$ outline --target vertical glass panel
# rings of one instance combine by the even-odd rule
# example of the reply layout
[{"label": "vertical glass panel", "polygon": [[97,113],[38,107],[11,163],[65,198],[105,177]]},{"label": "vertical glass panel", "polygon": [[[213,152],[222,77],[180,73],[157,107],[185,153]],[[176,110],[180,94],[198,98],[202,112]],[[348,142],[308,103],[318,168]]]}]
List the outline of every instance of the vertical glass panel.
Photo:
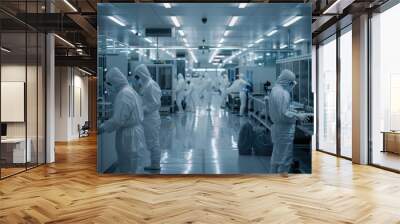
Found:
[{"label": "vertical glass panel", "polygon": [[336,87],[336,48],[336,41],[335,36],[326,42],[320,45],[318,51],[318,121],[318,146],[320,150],[326,151],[332,153],[336,153],[336,98],[337,94]]},{"label": "vertical glass panel", "polygon": [[352,157],[352,34],[351,29],[340,37],[340,70],[341,68],[340,77],[340,117],[341,125],[340,123],[341,130],[340,134],[341,144],[340,148],[341,152],[341,155],[350,158]]},{"label": "vertical glass panel", "polygon": [[37,165],[38,151],[37,133],[38,131],[38,106],[38,87],[37,89],[38,79],[38,48],[37,50],[38,42],[38,36],[36,32],[28,30],[27,35],[27,54],[28,52],[27,71],[26,89],[27,93],[26,95],[27,125],[27,150],[30,151],[27,165],[28,168],[33,167]]},{"label": "vertical glass panel", "polygon": [[375,15],[372,19],[372,55],[371,100],[371,111],[372,163],[378,165],[397,170],[400,170],[400,110],[399,106],[400,84],[400,64],[398,58],[398,54],[400,51],[400,45],[397,43],[400,38],[400,32],[392,27],[398,27],[398,21],[400,21],[400,4],[399,4],[382,13]]},{"label": "vertical glass panel", "polygon": [[45,35],[39,32],[38,49],[38,75],[37,79],[38,83],[38,136],[38,144],[37,142],[38,150],[38,164],[42,164],[45,163],[45,87],[46,89],[45,80],[45,62],[46,58],[45,45]]},{"label": "vertical glass panel", "polygon": [[26,55],[26,35],[25,31],[8,31],[2,28],[1,39],[1,66],[1,120],[2,128],[1,151],[1,157],[2,177],[8,176],[22,171],[26,169],[26,161],[30,162],[31,156],[31,151],[27,151],[25,107],[26,91]]}]

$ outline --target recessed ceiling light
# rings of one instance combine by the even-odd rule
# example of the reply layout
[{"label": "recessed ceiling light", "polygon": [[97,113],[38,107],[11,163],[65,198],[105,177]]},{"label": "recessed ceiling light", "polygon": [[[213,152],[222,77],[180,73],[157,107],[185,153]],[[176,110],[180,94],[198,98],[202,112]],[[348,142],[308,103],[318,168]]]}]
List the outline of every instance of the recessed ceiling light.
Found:
[{"label": "recessed ceiling light", "polygon": [[126,26],[126,24],[119,19],[113,16],[108,16],[109,19],[121,26]]},{"label": "recessed ceiling light", "polygon": [[302,18],[301,16],[294,16],[293,17],[292,16],[289,20],[282,25],[285,27],[287,27],[293,24]]},{"label": "recessed ceiling light", "polygon": [[233,16],[231,20],[230,21],[228,26],[231,27],[233,27],[236,23],[238,19],[238,16]]},{"label": "recessed ceiling light", "polygon": [[305,39],[301,38],[302,39],[295,40],[294,43],[295,44],[305,41]]},{"label": "recessed ceiling light", "polygon": [[265,39],[261,38],[256,41],[254,42],[257,44],[263,41]]},{"label": "recessed ceiling light", "polygon": [[167,8],[171,8],[172,7],[170,3],[163,3],[164,7]]},{"label": "recessed ceiling light", "polygon": [[174,24],[176,27],[180,27],[181,26],[176,16],[171,16],[171,19]]},{"label": "recessed ceiling light", "polygon": [[230,31],[228,30],[227,29],[224,33],[224,35],[225,37],[229,35]]},{"label": "recessed ceiling light", "polygon": [[246,8],[248,4],[249,3],[240,3],[239,6],[239,8]]},{"label": "recessed ceiling light", "polygon": [[268,33],[267,34],[268,38],[269,37],[273,35],[279,31],[275,29],[273,30]]}]

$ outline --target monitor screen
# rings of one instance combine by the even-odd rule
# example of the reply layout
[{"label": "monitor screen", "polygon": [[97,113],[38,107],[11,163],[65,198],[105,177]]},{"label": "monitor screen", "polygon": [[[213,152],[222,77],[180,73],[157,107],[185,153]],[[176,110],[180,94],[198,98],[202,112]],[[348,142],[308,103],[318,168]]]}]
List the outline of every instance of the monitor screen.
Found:
[{"label": "monitor screen", "polygon": [[1,136],[7,136],[7,124],[3,123],[1,123]]}]

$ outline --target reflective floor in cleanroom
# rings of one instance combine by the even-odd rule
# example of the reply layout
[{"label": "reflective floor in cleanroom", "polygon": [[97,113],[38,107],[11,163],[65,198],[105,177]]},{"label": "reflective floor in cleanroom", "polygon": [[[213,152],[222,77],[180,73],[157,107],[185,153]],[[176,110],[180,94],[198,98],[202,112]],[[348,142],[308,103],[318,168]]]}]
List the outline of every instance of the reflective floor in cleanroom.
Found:
[{"label": "reflective floor in cleanroom", "polygon": [[[162,120],[160,137],[161,151],[161,171],[151,171],[137,170],[131,172],[138,174],[240,174],[252,174],[269,173],[270,161],[270,156],[244,155],[239,155],[237,144],[240,128],[245,122],[252,122],[247,116],[239,117],[237,112],[220,108],[220,99],[218,93],[214,93],[212,102],[211,111],[207,111],[205,102],[199,101],[195,112],[187,112],[180,114],[174,114],[166,116],[162,116]],[[311,173],[310,150],[295,146],[294,151],[293,160],[299,162],[301,173]],[[112,173],[118,173],[118,166],[113,170],[108,171]],[[149,158],[149,154],[144,157]],[[149,164],[149,161],[144,162]]]}]

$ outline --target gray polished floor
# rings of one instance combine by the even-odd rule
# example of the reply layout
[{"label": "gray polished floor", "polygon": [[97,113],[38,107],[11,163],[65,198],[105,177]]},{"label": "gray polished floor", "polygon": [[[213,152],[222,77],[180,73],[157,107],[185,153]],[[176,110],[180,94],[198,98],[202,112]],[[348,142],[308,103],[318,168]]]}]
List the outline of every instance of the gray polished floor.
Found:
[{"label": "gray polished floor", "polygon": [[[146,152],[145,161],[140,161],[138,167],[131,173],[144,174],[259,174],[268,173],[270,165],[270,156],[243,155],[239,155],[237,145],[240,128],[242,125],[249,121],[248,117],[241,117],[227,109],[221,109],[219,95],[215,92],[210,112],[206,109],[205,102],[199,101],[197,106],[195,112],[175,113],[174,114],[162,115],[162,119],[160,135],[161,153],[161,170],[152,172],[143,170],[143,166],[149,165],[150,154]],[[311,154],[308,146],[295,145],[293,158],[301,164],[299,168],[302,173],[311,173]],[[118,165],[109,169],[109,173],[120,173]]]},{"label": "gray polished floor", "polygon": [[[155,173],[168,174],[229,174],[252,173],[267,173],[269,168],[269,157],[252,155],[248,156],[239,155],[237,145],[239,129],[243,123],[248,122],[246,117],[241,118],[227,110],[218,108],[219,103],[216,98],[212,103],[211,111],[207,111],[203,103],[198,106],[195,112],[187,112],[180,114],[177,113],[162,117],[160,140],[162,152],[161,155],[161,171]],[[138,170],[139,174],[148,172]]]}]

